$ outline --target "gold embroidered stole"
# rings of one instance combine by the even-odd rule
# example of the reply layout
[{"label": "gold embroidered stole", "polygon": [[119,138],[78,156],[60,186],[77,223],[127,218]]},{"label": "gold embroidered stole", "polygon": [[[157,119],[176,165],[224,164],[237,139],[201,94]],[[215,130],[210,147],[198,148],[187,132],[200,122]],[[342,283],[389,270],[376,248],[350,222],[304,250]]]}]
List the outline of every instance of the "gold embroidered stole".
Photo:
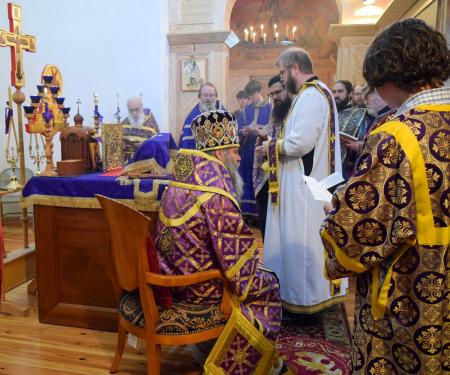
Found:
[{"label": "gold embroidered stole", "polygon": [[279,135],[279,139],[271,140],[270,139],[267,154],[267,165],[265,168],[268,174],[270,200],[272,204],[277,205],[279,204],[279,158],[280,152],[283,147],[284,137],[284,132],[293,110],[302,92],[309,87],[315,87],[326,99],[329,106],[330,115],[329,116],[328,128],[329,150],[328,159],[329,163],[329,174],[335,173],[335,141],[336,137],[335,132],[335,122],[336,114],[334,110],[333,99],[332,95],[321,87],[318,80],[315,80],[310,82],[305,82],[300,89],[299,93],[295,96],[285,120],[283,128]]}]

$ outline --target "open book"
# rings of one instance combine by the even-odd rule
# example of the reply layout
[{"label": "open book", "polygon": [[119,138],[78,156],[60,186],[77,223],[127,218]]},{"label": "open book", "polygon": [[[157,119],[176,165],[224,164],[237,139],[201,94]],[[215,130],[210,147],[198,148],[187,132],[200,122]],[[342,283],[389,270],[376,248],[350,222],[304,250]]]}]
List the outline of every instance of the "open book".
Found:
[{"label": "open book", "polygon": [[313,177],[304,175],[304,179],[307,186],[313,196],[315,200],[326,202],[331,202],[332,194],[326,189],[328,189],[344,181],[344,180],[340,172],[335,172],[325,178],[319,182]]}]

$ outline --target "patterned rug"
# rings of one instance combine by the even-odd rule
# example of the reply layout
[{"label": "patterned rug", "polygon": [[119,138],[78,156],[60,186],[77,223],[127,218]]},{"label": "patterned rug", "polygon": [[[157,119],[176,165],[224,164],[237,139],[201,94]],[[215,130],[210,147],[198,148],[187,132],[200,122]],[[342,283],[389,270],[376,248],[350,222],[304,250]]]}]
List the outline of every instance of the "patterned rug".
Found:
[{"label": "patterned rug", "polygon": [[277,342],[277,349],[287,362],[292,371],[296,374],[309,375],[329,374],[334,375],[346,375],[351,373],[351,353],[348,326],[345,311],[341,305],[335,305],[319,313],[312,315],[302,315],[283,313],[283,318],[282,329]]}]

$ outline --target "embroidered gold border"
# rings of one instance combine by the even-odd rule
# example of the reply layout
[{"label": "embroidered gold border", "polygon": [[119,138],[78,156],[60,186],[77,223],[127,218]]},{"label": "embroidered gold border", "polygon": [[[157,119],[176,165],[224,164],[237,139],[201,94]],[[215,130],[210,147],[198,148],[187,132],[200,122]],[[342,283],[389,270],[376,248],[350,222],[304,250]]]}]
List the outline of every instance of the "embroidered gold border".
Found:
[{"label": "embroidered gold border", "polygon": [[448,104],[421,104],[423,105],[418,105],[417,108],[421,110],[426,110],[440,112],[449,112],[450,110],[450,105]]},{"label": "embroidered gold border", "polygon": [[244,255],[242,255],[236,263],[225,272],[227,278],[231,279],[242,267],[254,254],[258,247],[256,241],[253,241],[253,245],[246,251]]},{"label": "embroidered gold border", "polygon": [[377,319],[383,317],[387,306],[388,292],[389,292],[391,277],[392,279],[393,268],[400,258],[413,243],[406,243],[397,251],[393,261],[389,267],[384,280],[382,284],[381,289],[379,289],[379,278],[380,266],[375,267],[373,271],[372,278],[372,286],[371,307],[371,311],[374,318]]},{"label": "embroidered gold border", "polygon": [[[332,237],[328,233],[325,229],[322,229],[320,233],[323,239],[325,239],[332,247],[335,253],[335,255],[340,264],[345,268],[356,273],[362,273],[368,270],[368,267],[367,267],[361,263],[345,254],[343,250],[341,250]],[[325,275],[328,279],[326,271]],[[326,249],[325,254],[326,256]]]},{"label": "embroidered gold border", "polygon": [[[328,128],[327,126],[329,146],[328,151],[328,173],[330,174],[335,172],[331,167],[335,162],[336,155],[334,155],[334,160],[332,160],[331,155],[332,147],[336,148],[336,133],[332,138],[331,131],[331,127],[335,128],[335,123],[331,123],[332,121],[332,114],[337,118],[337,113],[331,113],[335,111],[333,106],[330,107],[330,103],[328,98],[323,89],[318,82],[318,79],[310,82],[306,82],[303,84],[304,88],[302,87],[301,92],[308,87],[315,87],[322,95],[326,99],[328,110]],[[335,152],[336,154],[336,149]]]},{"label": "embroidered gold border", "polygon": [[[270,195],[277,194],[277,199],[275,203],[272,202],[272,199],[270,199],[272,205],[279,205],[280,197],[280,172],[279,174],[280,166],[279,157],[280,153],[280,149],[283,149],[284,140],[278,139],[275,145],[275,166],[271,166],[270,161],[270,149],[267,150],[267,154],[268,172],[267,170],[269,185],[269,191]],[[274,168],[275,169],[276,177],[275,181],[270,179],[270,174]]]},{"label": "embroidered gold border", "polygon": [[278,154],[277,158],[280,155],[285,155],[284,142],[284,140],[282,139],[278,140],[277,141],[277,148]]},{"label": "embroidered gold border", "polygon": [[226,169],[226,166],[222,161],[215,157],[206,153],[206,152],[198,150],[184,149],[183,148],[178,150],[178,153],[182,154],[193,155],[203,158],[207,159],[207,160],[215,162],[219,164]]},{"label": "embroidered gold border", "polygon": [[174,165],[172,160],[170,160],[165,168],[159,165],[156,159],[152,158],[131,163],[125,166],[124,169],[125,172],[136,172],[140,173],[147,172],[150,170],[156,173],[165,174],[173,173],[173,169]]},{"label": "embroidered gold border", "polygon": [[197,185],[190,184],[173,181],[170,181],[169,184],[171,186],[178,187],[190,190],[201,191],[216,193],[224,196],[231,200],[236,206],[240,211],[240,208],[238,202],[235,197],[231,194],[220,188],[211,186]]},{"label": "embroidered gold border", "polygon": [[[216,146],[208,148],[206,148],[200,151],[207,152],[205,151],[211,151],[223,149],[230,148],[236,148],[240,147],[240,145],[235,143],[232,143],[228,145]],[[197,150],[199,151],[201,150]]]},{"label": "embroidered gold border", "polygon": [[230,345],[237,333],[241,334],[248,340],[249,344],[261,354],[261,358],[255,370],[252,375],[265,375],[269,374],[276,356],[275,345],[261,334],[238,309],[234,309],[231,316],[208,357],[204,366],[204,375],[213,375],[224,374],[220,364]]},{"label": "embroidered gold border", "polygon": [[[43,195],[34,195],[22,199],[21,204],[21,208],[27,208],[33,205],[37,205],[72,208],[84,208],[101,209],[101,206],[96,198],[70,197]],[[157,211],[159,208],[159,202],[149,202],[144,205],[138,204],[132,199],[114,199],[116,200],[133,207],[141,211]]]},{"label": "embroidered gold border", "polygon": [[[150,131],[154,134],[158,133],[157,132],[156,130],[150,127],[144,126],[132,126],[128,124],[121,124],[122,127],[125,128],[129,129],[134,128],[139,130],[143,130]],[[141,137],[139,138],[143,138],[147,139],[149,138]]]},{"label": "embroidered gold border", "polygon": [[190,219],[200,210],[200,206],[207,201],[213,196],[213,193],[205,193],[198,197],[194,205],[185,212],[181,217],[177,218],[168,218],[161,209],[159,213],[159,218],[164,225],[171,227],[175,227],[180,226]]},{"label": "embroidered gold border", "polygon": [[256,277],[256,273],[254,273],[250,278],[244,291],[241,298],[240,299],[241,301],[245,301],[253,283],[254,278]]},{"label": "embroidered gold border", "polygon": [[318,312],[335,304],[341,303],[345,301],[347,297],[346,295],[348,291],[348,289],[345,294],[340,296],[334,297],[318,304],[310,306],[304,306],[294,305],[284,301],[282,301],[282,305],[283,309],[293,313],[303,313],[312,314]]},{"label": "embroidered gold border", "polygon": [[[370,133],[375,134],[385,132],[392,135],[400,145],[405,153],[411,165],[417,215],[417,235],[418,243],[422,245],[448,245],[450,241],[450,227],[435,227],[432,213],[431,198],[430,200],[425,164],[419,142],[410,128],[405,124],[399,121],[389,121]],[[450,106],[443,106],[435,105],[431,108],[450,108]],[[428,109],[432,106],[421,106],[418,108]]]},{"label": "embroidered gold border", "polygon": [[[22,196],[20,204],[22,208],[27,208],[33,205],[38,205],[73,208],[102,208],[96,198],[88,197],[73,197],[49,195],[34,194],[24,198]],[[134,180],[134,199],[116,199],[116,200],[131,206],[141,211],[158,211],[160,204],[157,200],[158,189],[161,184],[167,184],[167,180],[154,180],[152,190],[148,192],[143,192],[139,191],[139,184],[140,180]]]}]

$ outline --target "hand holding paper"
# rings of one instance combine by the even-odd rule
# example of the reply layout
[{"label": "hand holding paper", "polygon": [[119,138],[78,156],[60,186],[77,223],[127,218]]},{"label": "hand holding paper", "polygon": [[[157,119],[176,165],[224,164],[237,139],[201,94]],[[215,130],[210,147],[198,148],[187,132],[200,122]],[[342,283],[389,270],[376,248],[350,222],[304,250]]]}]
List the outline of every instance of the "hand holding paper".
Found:
[{"label": "hand holding paper", "polygon": [[331,202],[332,198],[332,194],[326,189],[328,189],[338,184],[343,181],[342,175],[338,171],[325,178],[319,182],[314,178],[310,176],[303,176],[306,184],[308,188],[313,196],[315,200],[326,202]]}]

